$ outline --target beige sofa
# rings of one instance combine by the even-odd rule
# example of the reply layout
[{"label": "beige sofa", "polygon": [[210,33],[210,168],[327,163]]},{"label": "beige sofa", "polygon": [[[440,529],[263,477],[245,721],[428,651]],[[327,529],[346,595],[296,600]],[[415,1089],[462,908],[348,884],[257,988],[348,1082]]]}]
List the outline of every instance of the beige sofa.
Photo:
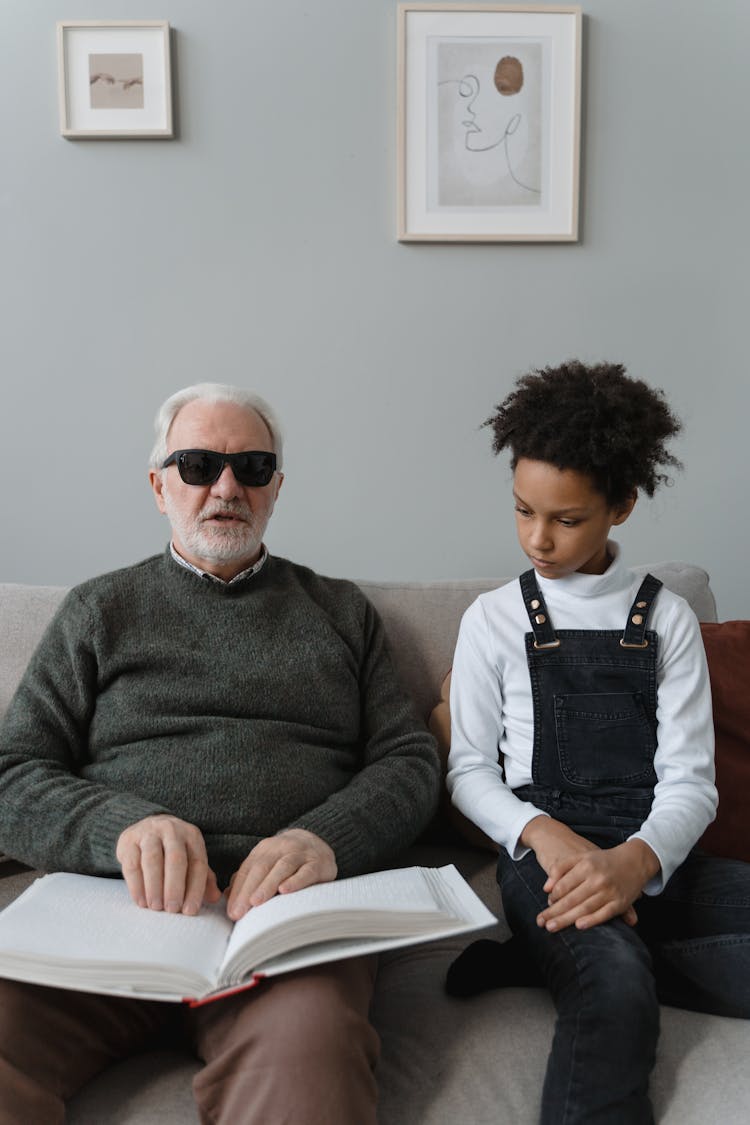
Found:
[{"label": "beige sofa", "polygon": [[[383,956],[371,1015],[382,1040],[380,1125],[535,1125],[541,1086],[553,1025],[553,1007],[542,990],[510,989],[463,1002],[446,997],[441,989],[446,967],[469,938],[424,945]],[[651,1083],[657,1120],[665,1125],[702,1125],[716,1119],[733,1125],[750,1120],[750,1022],[664,1009],[658,1062]],[[480,592],[500,584],[502,580],[457,582],[360,584],[384,618],[398,664],[421,713],[426,716],[437,701],[442,680],[448,670],[461,613]],[[185,1125],[197,1121],[189,1081],[198,1064],[186,1056],[164,1051],[147,1053],[114,1066],[76,1096],[69,1108],[69,1125]],[[60,588],[0,585],[0,714],[4,709],[42,630],[65,591]],[[494,934],[507,936],[495,883],[492,855],[470,847],[438,826],[402,860],[435,865],[454,861],[500,919]],[[705,572],[686,564],[670,563],[649,566],[669,587],[687,598],[701,620],[716,620],[716,609]],[[8,860],[0,866],[0,905],[4,905],[36,876]]]}]

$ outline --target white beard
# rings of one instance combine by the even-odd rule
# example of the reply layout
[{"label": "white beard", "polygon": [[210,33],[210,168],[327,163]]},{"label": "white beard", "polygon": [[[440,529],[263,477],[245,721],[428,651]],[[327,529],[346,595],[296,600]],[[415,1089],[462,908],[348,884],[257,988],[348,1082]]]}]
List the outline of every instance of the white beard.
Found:
[{"label": "white beard", "polygon": [[[249,559],[260,551],[265,528],[247,506],[239,502],[208,502],[195,518],[186,517],[176,510],[166,489],[162,493],[167,516],[175,536],[185,549],[197,557],[213,563],[237,562]],[[244,519],[244,524],[224,527],[219,523],[205,523],[208,517],[225,512]]]}]

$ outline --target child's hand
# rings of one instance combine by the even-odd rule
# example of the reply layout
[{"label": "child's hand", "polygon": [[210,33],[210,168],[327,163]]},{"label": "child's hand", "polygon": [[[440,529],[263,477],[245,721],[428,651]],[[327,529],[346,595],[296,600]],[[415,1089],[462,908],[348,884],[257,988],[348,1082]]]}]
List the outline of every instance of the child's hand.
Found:
[{"label": "child's hand", "polygon": [[539,863],[550,878],[555,880],[564,874],[577,860],[591,852],[600,851],[598,847],[562,823],[548,816],[540,815],[529,822],[525,827],[520,838],[520,842],[533,850]]},{"label": "child's hand", "polygon": [[621,915],[628,924],[635,924],[636,914],[632,904],[641,894],[644,886],[659,870],[658,860],[650,848],[641,840],[631,840],[610,849],[600,849],[559,822],[541,816],[528,824],[522,835],[522,842],[533,848],[540,864],[549,876],[543,888],[549,896],[550,906],[538,916],[537,923],[553,932],[574,924],[578,929],[585,929]]},{"label": "child's hand", "polygon": [[544,889],[549,895],[550,907],[537,917],[538,924],[554,932],[574,924],[577,929],[586,929],[620,915],[628,922],[627,911],[634,911],[632,904],[641,894],[645,885],[659,870],[658,860],[647,844],[639,840],[631,840],[614,847],[590,853],[575,863],[561,877],[548,879]]}]

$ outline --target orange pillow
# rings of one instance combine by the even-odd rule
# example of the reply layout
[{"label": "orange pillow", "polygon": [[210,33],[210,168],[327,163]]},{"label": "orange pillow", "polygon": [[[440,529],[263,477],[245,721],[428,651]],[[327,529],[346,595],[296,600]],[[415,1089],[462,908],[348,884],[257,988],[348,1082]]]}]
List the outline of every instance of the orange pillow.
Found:
[{"label": "orange pillow", "polygon": [[719,793],[718,818],[709,826],[699,845],[712,854],[750,861],[750,830],[747,810],[750,799],[750,620],[737,620],[721,623],[700,623],[708,663],[713,701],[713,712],[716,741],[716,782]]}]

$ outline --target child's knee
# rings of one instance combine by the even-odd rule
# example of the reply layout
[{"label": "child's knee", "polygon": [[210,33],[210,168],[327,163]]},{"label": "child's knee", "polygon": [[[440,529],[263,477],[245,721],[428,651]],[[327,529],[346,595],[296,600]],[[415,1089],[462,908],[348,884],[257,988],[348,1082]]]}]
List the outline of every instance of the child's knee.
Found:
[{"label": "child's knee", "polygon": [[605,940],[585,945],[569,963],[566,980],[560,991],[558,1005],[578,1012],[579,1016],[601,1026],[603,1033],[618,1037],[624,1048],[626,1040],[640,1036],[657,1040],[659,1023],[659,1004],[651,959],[647,949],[639,941],[621,940],[617,933],[608,933]]}]

